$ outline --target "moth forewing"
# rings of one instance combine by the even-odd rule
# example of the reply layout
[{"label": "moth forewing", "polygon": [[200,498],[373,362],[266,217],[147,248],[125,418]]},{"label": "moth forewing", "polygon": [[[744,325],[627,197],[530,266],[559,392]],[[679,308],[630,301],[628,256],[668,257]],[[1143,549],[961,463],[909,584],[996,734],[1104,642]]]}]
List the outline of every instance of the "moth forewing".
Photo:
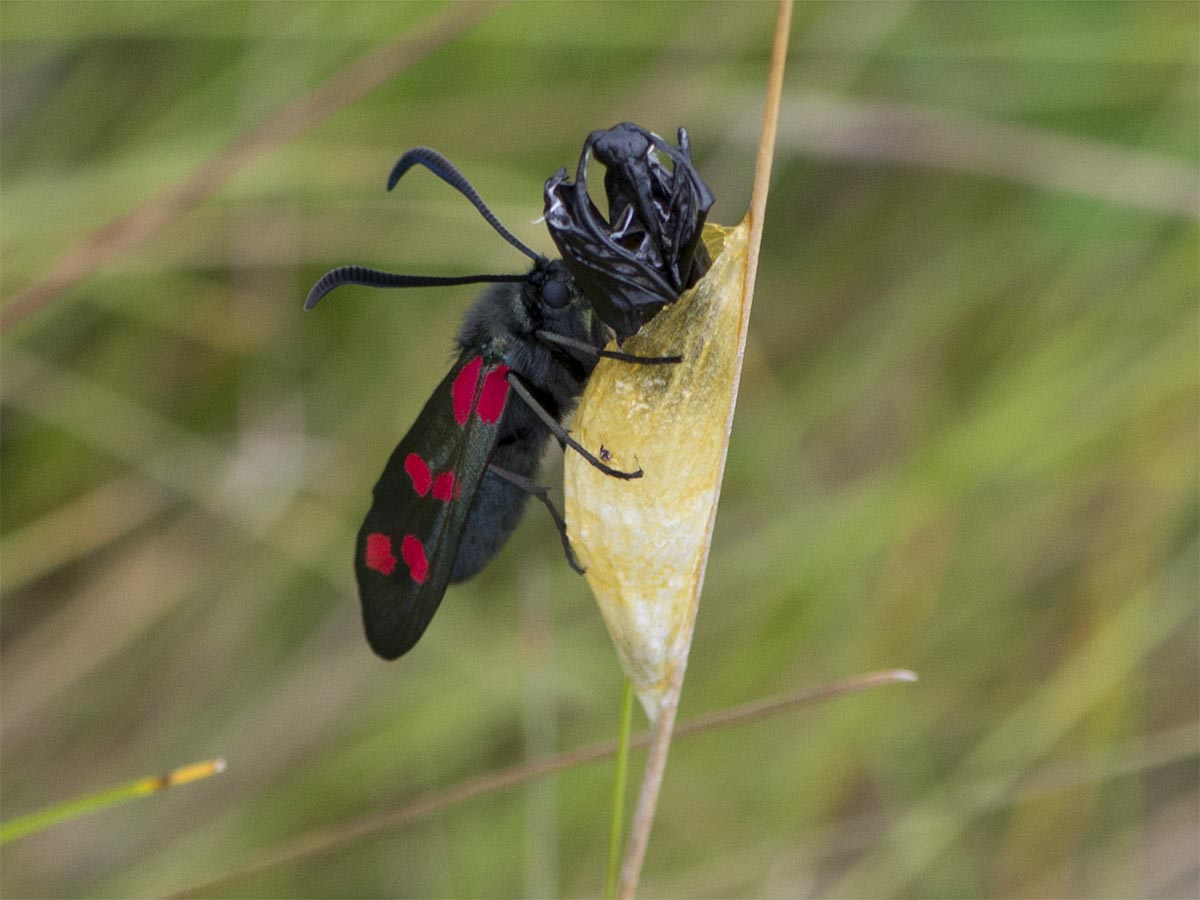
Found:
[{"label": "moth forewing", "polygon": [[373,650],[384,658],[393,659],[405,653],[418,641],[436,610],[451,578],[461,539],[476,492],[494,448],[507,399],[506,366],[467,351],[438,386],[413,425],[392,454],[374,490],[372,504],[357,538],[355,564],[366,633]]}]

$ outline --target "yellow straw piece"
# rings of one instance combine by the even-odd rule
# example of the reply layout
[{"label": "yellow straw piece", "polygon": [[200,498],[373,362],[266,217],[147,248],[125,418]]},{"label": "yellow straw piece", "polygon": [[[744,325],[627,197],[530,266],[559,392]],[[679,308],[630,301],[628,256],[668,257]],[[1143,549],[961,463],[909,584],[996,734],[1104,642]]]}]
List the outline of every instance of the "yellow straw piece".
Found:
[{"label": "yellow straw piece", "polygon": [[166,775],[164,787],[176,786],[209,777],[213,775],[223,773],[226,767],[224,759],[218,759],[205,761],[184,766],[176,769]]}]

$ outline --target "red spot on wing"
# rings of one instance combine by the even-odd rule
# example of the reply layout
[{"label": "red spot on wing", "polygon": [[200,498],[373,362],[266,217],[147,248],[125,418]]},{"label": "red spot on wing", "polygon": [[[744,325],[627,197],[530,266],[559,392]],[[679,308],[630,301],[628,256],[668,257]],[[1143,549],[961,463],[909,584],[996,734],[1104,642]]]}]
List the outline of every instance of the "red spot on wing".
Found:
[{"label": "red spot on wing", "polygon": [[368,535],[366,542],[365,561],[367,567],[386,575],[390,575],[394,571],[397,560],[392,551],[391,540],[387,535],[380,533],[373,533]]},{"label": "red spot on wing", "polygon": [[414,489],[418,495],[423,497],[429,492],[432,481],[432,475],[427,463],[417,453],[409,453],[404,462],[405,471],[411,478]]},{"label": "red spot on wing", "polygon": [[486,423],[495,423],[503,410],[509,386],[506,376],[510,368],[504,364],[499,364],[486,375],[476,411],[480,419]]},{"label": "red spot on wing", "polygon": [[475,357],[462,368],[452,383],[452,402],[454,418],[460,426],[465,425],[470,413],[474,399],[480,371],[483,363],[482,357]]},{"label": "red spot on wing", "polygon": [[432,489],[433,495],[436,499],[444,501],[449,501],[456,495],[455,491],[456,487],[454,473],[451,471],[447,471],[438,475],[433,484]]},{"label": "red spot on wing", "polygon": [[414,536],[410,534],[404,536],[401,549],[402,555],[410,571],[412,579],[419,584],[423,584],[427,577],[429,567],[423,544]]}]

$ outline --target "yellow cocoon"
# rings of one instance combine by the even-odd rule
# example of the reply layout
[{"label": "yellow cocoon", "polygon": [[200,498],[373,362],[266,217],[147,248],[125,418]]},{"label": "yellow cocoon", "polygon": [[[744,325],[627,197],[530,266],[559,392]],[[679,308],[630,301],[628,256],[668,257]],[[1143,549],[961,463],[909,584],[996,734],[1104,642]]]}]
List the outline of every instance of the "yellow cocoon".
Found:
[{"label": "yellow cocoon", "polygon": [[640,356],[683,355],[682,363],[650,366],[602,358],[585,387],[571,431],[582,444],[618,469],[644,469],[643,478],[627,481],[605,475],[575,453],[565,457],[565,506],[569,537],[599,605],[625,671],[650,719],[655,720],[674,680],[682,678],[691,639],[716,508],[736,387],[749,227],[746,220],[734,228],[706,225],[703,237],[714,263],[703,279],[657,315],[619,349]]}]

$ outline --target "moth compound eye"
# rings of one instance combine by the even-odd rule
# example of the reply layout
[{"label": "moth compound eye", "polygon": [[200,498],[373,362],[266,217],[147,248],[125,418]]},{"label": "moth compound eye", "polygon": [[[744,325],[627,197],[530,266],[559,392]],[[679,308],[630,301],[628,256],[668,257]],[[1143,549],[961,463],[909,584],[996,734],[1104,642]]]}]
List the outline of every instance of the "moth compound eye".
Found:
[{"label": "moth compound eye", "polygon": [[570,299],[570,289],[565,281],[557,279],[551,279],[546,282],[542,289],[542,298],[544,303],[551,308],[561,308],[566,306]]}]

